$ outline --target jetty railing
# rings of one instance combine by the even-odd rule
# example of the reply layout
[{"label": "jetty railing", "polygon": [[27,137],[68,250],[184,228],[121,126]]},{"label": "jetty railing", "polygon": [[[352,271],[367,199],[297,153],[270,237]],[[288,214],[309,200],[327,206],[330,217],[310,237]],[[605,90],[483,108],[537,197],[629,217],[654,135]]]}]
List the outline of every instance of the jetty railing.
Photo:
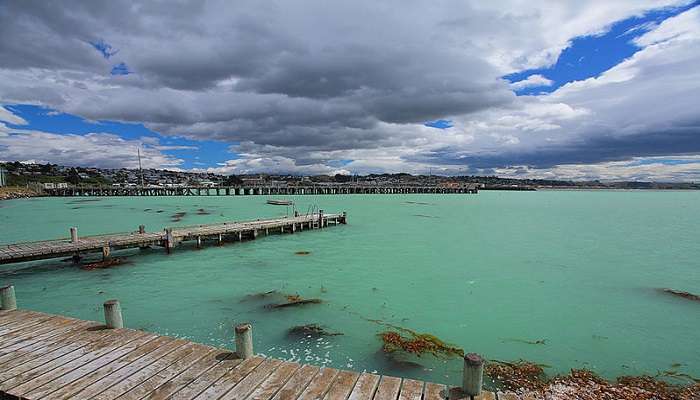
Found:
[{"label": "jetty railing", "polygon": [[265,186],[185,186],[169,187],[151,186],[117,187],[102,186],[55,188],[43,190],[43,195],[57,197],[90,196],[236,196],[259,195],[340,195],[363,194],[477,194],[480,187],[476,184],[468,184],[449,186],[423,185],[348,185],[333,184],[329,185]]}]

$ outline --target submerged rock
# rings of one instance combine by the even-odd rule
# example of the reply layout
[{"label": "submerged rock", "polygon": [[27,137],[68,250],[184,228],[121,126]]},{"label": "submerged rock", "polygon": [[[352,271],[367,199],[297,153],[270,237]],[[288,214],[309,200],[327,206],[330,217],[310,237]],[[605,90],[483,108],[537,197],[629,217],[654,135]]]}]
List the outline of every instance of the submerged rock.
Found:
[{"label": "submerged rock", "polygon": [[288,331],[288,336],[293,337],[305,337],[310,336],[315,338],[325,336],[339,336],[344,334],[339,332],[328,331],[322,326],[318,324],[307,324],[291,327]]},{"label": "submerged rock", "polygon": [[658,289],[665,293],[684,298],[690,300],[696,301],[700,301],[700,295],[696,295],[685,291],[676,290],[669,288]]},{"label": "submerged rock", "polygon": [[305,299],[298,295],[287,295],[286,298],[287,301],[285,302],[273,304],[268,304],[267,307],[275,309],[306,305],[311,304],[318,304],[322,303],[322,299],[315,298]]},{"label": "submerged rock", "polygon": [[116,257],[97,262],[86,264],[79,267],[84,270],[105,269],[124,264],[127,263],[126,258],[120,257]]}]

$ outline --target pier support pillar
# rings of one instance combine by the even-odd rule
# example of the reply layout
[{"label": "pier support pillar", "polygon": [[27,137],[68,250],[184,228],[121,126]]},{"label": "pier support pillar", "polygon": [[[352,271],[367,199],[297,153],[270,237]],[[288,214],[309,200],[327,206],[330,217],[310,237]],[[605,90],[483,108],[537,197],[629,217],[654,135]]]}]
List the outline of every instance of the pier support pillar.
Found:
[{"label": "pier support pillar", "polygon": [[319,228],[323,228],[324,226],[324,214],[323,210],[319,210],[319,214],[318,212],[319,218]]},{"label": "pier support pillar", "polygon": [[201,236],[197,236],[196,241],[196,247],[199,249],[203,248],[202,247],[202,240]]},{"label": "pier support pillar", "polygon": [[252,326],[248,323],[244,323],[236,326],[235,329],[235,335],[236,353],[239,358],[246,359],[251,357],[255,354],[253,353],[252,330]]},{"label": "pier support pillar", "polygon": [[220,247],[223,243],[223,236],[222,234],[218,234],[217,243]]},{"label": "pier support pillar", "polygon": [[70,229],[70,233],[71,243],[75,243],[79,241],[77,227],[71,227]]},{"label": "pier support pillar", "polygon": [[109,260],[111,257],[111,249],[109,245],[105,245],[107,246],[103,246],[102,251],[103,261]]},{"label": "pier support pillar", "polygon": [[254,229],[252,233],[253,235],[253,239],[256,239],[258,235],[258,230],[256,229]]},{"label": "pier support pillar", "polygon": [[268,236],[269,234],[269,228],[265,228],[265,235]]},{"label": "pier support pillar", "polygon": [[294,223],[292,223],[291,228],[291,233],[295,233],[296,231],[296,224]]},{"label": "pier support pillar", "polygon": [[239,242],[242,241],[242,232],[239,231],[238,234],[238,238]]},{"label": "pier support pillar", "polygon": [[347,224],[347,212],[343,211],[342,216],[341,223],[343,224]]},{"label": "pier support pillar", "polygon": [[104,303],[105,323],[108,329],[123,328],[123,321],[120,304],[118,300],[109,300]]},{"label": "pier support pillar", "polygon": [[169,254],[174,246],[174,238],[172,232],[172,228],[166,228],[165,231],[165,244],[166,252]]},{"label": "pier support pillar", "polygon": [[284,227],[283,224],[280,228],[280,233],[284,233]]},{"label": "pier support pillar", "polygon": [[144,234],[146,232],[145,229],[145,225],[139,225],[138,232],[140,234]]},{"label": "pier support pillar", "polygon": [[473,353],[469,353],[464,356],[464,360],[463,381],[462,388],[465,393],[470,396],[478,396],[481,392],[483,381],[484,360],[480,355]]},{"label": "pier support pillar", "polygon": [[8,285],[0,288],[0,309],[5,310],[13,310],[17,309],[16,297],[14,287],[13,285]]}]

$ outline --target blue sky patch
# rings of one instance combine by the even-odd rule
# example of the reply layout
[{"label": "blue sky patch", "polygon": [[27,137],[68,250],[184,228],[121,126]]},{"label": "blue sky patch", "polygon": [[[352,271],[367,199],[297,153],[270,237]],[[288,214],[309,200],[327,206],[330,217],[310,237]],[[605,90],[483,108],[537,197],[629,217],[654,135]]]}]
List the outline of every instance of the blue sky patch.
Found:
[{"label": "blue sky patch", "polygon": [[121,62],[113,67],[111,71],[111,75],[127,75],[131,73],[133,73],[132,72],[124,62]]},{"label": "blue sky patch", "polygon": [[681,7],[668,8],[652,11],[640,17],[633,17],[615,23],[608,31],[601,35],[592,35],[575,38],[569,47],[562,52],[556,64],[547,68],[527,70],[507,75],[503,77],[513,83],[527,79],[531,75],[539,74],[552,81],[550,86],[536,86],[524,87],[515,89],[516,95],[533,95],[552,92],[567,83],[598,76],[628,58],[640,50],[632,41],[667,19],[699,5],[700,0]]},{"label": "blue sky patch", "polygon": [[439,119],[439,120],[425,122],[424,125],[425,126],[440,129],[445,129],[453,127],[453,125],[452,121],[448,120]]},{"label": "blue sky patch", "polygon": [[116,54],[119,50],[113,48],[110,44],[106,43],[103,39],[101,39],[95,42],[89,42],[97,51],[101,53],[104,58],[107,59]]}]

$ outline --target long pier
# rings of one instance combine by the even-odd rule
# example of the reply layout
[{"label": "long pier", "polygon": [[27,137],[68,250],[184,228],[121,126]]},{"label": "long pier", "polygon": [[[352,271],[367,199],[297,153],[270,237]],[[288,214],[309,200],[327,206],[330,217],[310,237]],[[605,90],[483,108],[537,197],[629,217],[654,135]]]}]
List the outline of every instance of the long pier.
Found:
[{"label": "long pier", "polygon": [[[255,355],[252,346],[252,330],[250,324],[241,324],[235,327],[236,351],[217,348],[171,337],[124,328],[119,301],[111,300],[104,304],[106,324],[31,311],[17,310],[13,286],[0,288],[4,310],[0,310],[0,399],[118,399],[125,400],[152,399],[320,400],[519,400],[514,393],[495,393],[481,390],[481,370],[471,368],[465,356],[465,379],[466,389],[410,379],[308,365]],[[466,377],[475,373],[479,379],[476,387]]]},{"label": "long pier", "polygon": [[465,185],[444,187],[440,186],[413,186],[355,185],[320,185],[298,186],[220,186],[212,187],[202,186],[170,187],[154,187],[150,186],[138,187],[120,187],[108,186],[55,188],[43,189],[44,195],[59,197],[88,196],[223,196],[268,195],[340,195],[363,194],[478,194],[478,187],[475,183]]},{"label": "long pier", "polygon": [[78,260],[81,254],[101,252],[104,260],[109,259],[113,250],[154,246],[163,246],[169,253],[176,244],[186,241],[194,241],[199,248],[206,240],[220,245],[227,240],[241,241],[255,239],[261,234],[268,235],[272,233],[294,233],[299,231],[323,228],[329,225],[347,224],[347,214],[324,214],[321,209],[318,213],[314,213],[281,218],[239,222],[233,221],[213,224],[168,228],[158,232],[147,232],[142,224],[137,231],[84,237],[79,237],[77,228],[70,228],[70,238],[52,240],[0,245],[0,264],[5,264],[44,259],[70,256]]}]

